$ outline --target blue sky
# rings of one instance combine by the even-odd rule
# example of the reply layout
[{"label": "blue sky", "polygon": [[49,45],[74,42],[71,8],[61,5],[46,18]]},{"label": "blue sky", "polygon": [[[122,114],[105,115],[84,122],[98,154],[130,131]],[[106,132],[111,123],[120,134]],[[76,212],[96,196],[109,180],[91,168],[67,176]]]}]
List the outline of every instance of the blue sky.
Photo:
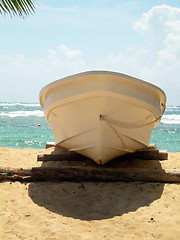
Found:
[{"label": "blue sky", "polygon": [[0,102],[6,102],[10,101],[19,102],[38,102],[38,98],[39,92],[43,86],[50,82],[65,76],[88,70],[99,69],[103,69],[120,72],[137,77],[157,85],[163,89],[166,93],[169,105],[180,105],[180,20],[180,0],[169,1],[147,0],[136,1],[124,0],[93,0],[89,1],[85,0],[50,0],[39,0],[34,14],[22,19],[16,17],[0,16],[0,31],[1,35],[0,54]]}]

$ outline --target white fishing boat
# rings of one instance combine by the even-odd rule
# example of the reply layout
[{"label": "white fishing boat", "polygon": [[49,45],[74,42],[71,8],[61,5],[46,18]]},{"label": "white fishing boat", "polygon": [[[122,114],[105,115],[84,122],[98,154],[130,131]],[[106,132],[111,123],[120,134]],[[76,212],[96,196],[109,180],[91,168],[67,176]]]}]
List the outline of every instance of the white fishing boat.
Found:
[{"label": "white fishing boat", "polygon": [[52,128],[56,145],[81,154],[90,158],[99,164],[103,164],[116,157],[139,150],[144,149],[148,147],[150,138],[152,131],[158,124],[165,110],[166,102],[166,97],[163,91],[156,86],[136,78],[116,72],[102,71],[89,71],[63,78],[49,84],[42,89],[40,93],[40,102],[41,106],[44,111],[45,118]]}]

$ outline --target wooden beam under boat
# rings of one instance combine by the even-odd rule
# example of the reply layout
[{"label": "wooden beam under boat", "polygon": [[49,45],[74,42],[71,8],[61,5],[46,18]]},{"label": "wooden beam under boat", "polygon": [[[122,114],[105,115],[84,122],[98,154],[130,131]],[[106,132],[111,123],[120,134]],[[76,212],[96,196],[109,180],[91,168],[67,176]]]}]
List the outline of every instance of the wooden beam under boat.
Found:
[{"label": "wooden beam under boat", "polygon": [[68,180],[75,181],[132,181],[165,182],[180,182],[180,169],[147,169],[139,168],[133,169],[123,167],[114,169],[110,168],[105,168],[97,165],[92,167],[82,166],[74,167],[76,166],[65,166],[60,168],[40,167],[34,167],[30,169],[16,168],[0,168],[0,180],[5,180],[26,181],[70,181]]},{"label": "wooden beam under boat", "polygon": [[[88,158],[74,152],[70,152],[65,149],[58,147],[58,151],[56,153],[56,149],[53,153],[49,154],[39,154],[37,157],[37,161],[47,162],[50,161],[62,161],[66,160],[77,161],[87,161],[88,159]],[[154,160],[167,160],[168,158],[168,154],[167,150],[153,150],[152,147],[145,150],[138,151],[134,153],[132,153],[122,156],[118,158],[116,158],[120,160],[125,159],[135,159]]]}]

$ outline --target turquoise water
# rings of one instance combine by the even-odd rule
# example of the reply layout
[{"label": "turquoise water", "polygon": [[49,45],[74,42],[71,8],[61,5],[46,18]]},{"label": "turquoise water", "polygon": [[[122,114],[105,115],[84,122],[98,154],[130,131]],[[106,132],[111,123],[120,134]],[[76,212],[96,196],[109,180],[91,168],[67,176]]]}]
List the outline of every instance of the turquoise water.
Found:
[{"label": "turquoise water", "polygon": [[166,149],[170,152],[180,152],[180,106],[168,106],[166,109],[164,114],[159,125],[153,131],[151,137],[151,143],[156,143],[158,147],[158,149]]},{"label": "turquoise water", "polygon": [[24,148],[28,148],[35,149],[45,148],[46,142],[50,142],[54,141],[53,136],[52,129],[45,120],[43,113],[39,104],[23,103],[0,103],[0,147]]},{"label": "turquoise water", "polygon": [[[29,103],[0,103],[0,147],[25,148],[38,149],[45,148],[47,142],[53,142],[54,140],[52,130],[44,118],[43,112],[39,104]],[[160,123],[157,128],[153,130],[151,138],[151,143],[156,143],[159,149],[166,149],[170,152],[180,152],[180,106],[168,106],[162,119]]]}]

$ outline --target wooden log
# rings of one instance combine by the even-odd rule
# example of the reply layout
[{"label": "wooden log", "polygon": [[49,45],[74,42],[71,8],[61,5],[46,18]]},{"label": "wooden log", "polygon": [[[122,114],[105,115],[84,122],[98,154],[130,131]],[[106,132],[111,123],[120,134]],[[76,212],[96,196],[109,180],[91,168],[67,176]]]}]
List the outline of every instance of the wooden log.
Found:
[{"label": "wooden log", "polygon": [[34,180],[32,178],[32,169],[15,168],[0,168],[0,180],[9,180],[26,181],[30,181]]},{"label": "wooden log", "polygon": [[41,161],[45,162],[52,161],[62,161],[66,160],[73,161],[83,161],[88,159],[88,158],[82,155],[78,154],[74,152],[70,152],[66,151],[68,152],[64,152],[57,154],[39,154],[37,157],[37,161]]},{"label": "wooden log", "polygon": [[153,160],[167,160],[168,158],[168,151],[166,150],[150,150],[152,151],[146,150],[140,150],[142,151],[137,151],[137,152],[125,155],[124,158],[131,159],[136,159]]},{"label": "wooden log", "polygon": [[53,142],[47,142],[46,145],[46,149],[51,147],[55,147],[55,143]]},{"label": "wooden log", "polygon": [[[155,144],[150,144],[148,148],[146,149],[149,150],[157,150],[157,145]],[[47,142],[46,145],[46,149],[51,147],[55,147],[55,143],[53,142]]]},{"label": "wooden log", "polygon": [[145,150],[157,150],[157,145],[155,144],[150,144],[148,148]]},{"label": "wooden log", "polygon": [[146,169],[138,168],[134,169],[124,168],[117,168],[116,170],[111,168],[105,168],[100,166],[88,167],[84,166],[78,167],[65,166],[60,168],[37,167],[30,169],[22,169],[0,168],[0,180],[6,180],[31,181],[70,181],[68,180],[75,181],[136,181],[159,182],[165,182],[169,183],[174,182],[180,182],[180,169]]},{"label": "wooden log", "polygon": [[78,168],[74,167],[69,167],[65,166],[67,167],[57,168],[52,168],[50,169],[46,168],[42,169],[38,168],[33,168],[32,170],[35,178],[36,175],[36,180],[44,180],[48,179],[53,180],[59,180],[64,181],[68,180],[75,181],[145,181],[152,182],[150,181],[167,182],[180,182],[180,169],[176,170],[170,170],[160,171],[162,170],[134,169],[120,168],[115,170],[110,168],[104,168],[88,167],[88,168],[83,166]]},{"label": "wooden log", "polygon": [[[167,150],[140,150],[142,151],[137,151],[137,152],[125,155],[118,158],[116,158],[120,160],[125,159],[135,159],[154,160],[167,160],[168,158],[168,154]],[[62,161],[66,160],[73,161],[84,161],[88,159],[88,158],[82,155],[72,152],[64,151],[64,152],[57,154],[39,154],[37,157],[37,161],[47,162],[50,161]]]}]

